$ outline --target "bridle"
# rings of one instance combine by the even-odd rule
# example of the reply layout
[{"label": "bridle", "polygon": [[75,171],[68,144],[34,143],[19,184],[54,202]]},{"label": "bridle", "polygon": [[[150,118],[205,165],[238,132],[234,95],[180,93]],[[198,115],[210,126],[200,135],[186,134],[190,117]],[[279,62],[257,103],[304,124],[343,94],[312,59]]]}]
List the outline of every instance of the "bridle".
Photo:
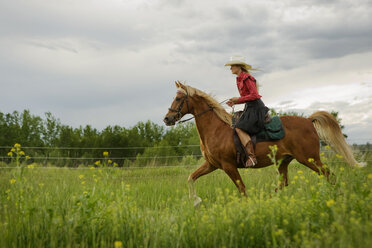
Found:
[{"label": "bridle", "polygon": [[180,112],[185,102],[186,102],[187,108],[187,112],[190,112],[189,106],[187,98],[188,98],[188,94],[187,91],[185,97],[183,97],[182,101],[178,108],[178,109],[167,108],[169,109],[169,111],[178,113],[177,114],[177,119],[183,118],[182,117],[182,116],[181,112]]},{"label": "bridle", "polygon": [[[190,113],[190,110],[188,100],[187,100],[189,95],[187,91],[185,95],[183,98],[181,103],[178,107],[177,109],[169,108],[167,109],[172,112],[176,112],[177,114],[177,120],[178,120],[183,117],[182,116],[181,110],[183,106],[185,103],[186,101],[187,108],[187,112]],[[214,109],[212,106],[208,105],[209,107],[208,109],[203,111],[200,113],[194,115],[194,116],[184,120],[178,122],[179,124],[182,123],[186,122],[202,115],[208,112],[213,110]],[[227,101],[229,99],[227,99],[221,102],[219,103],[221,104]]]}]

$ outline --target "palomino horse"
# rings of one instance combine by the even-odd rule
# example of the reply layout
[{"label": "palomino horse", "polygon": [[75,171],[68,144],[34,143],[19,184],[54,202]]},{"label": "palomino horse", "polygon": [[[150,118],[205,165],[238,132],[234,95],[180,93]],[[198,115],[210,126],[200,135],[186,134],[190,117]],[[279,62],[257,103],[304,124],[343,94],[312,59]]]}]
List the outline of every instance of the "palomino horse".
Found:
[{"label": "palomino horse", "polygon": [[[186,114],[191,113],[195,118],[196,125],[200,138],[200,144],[202,153],[206,161],[188,177],[189,187],[190,199],[194,201],[194,205],[198,205],[202,201],[196,194],[194,183],[198,178],[211,172],[217,169],[223,169],[234,183],[240,192],[245,195],[245,186],[239,173],[236,158],[236,149],[233,140],[233,130],[231,126],[232,118],[231,114],[227,113],[221,105],[209,95],[199,90],[176,81],[177,93],[164,119],[165,124],[169,126],[174,125],[178,121]],[[281,176],[280,188],[288,185],[288,178],[287,173],[289,163],[294,159],[320,174],[321,172],[329,179],[331,174],[328,168],[324,166],[320,159],[320,143],[319,138],[326,142],[352,166],[358,166],[350,148],[347,144],[336,120],[332,115],[324,111],[319,111],[312,114],[309,118],[305,118],[296,116],[285,116],[281,117],[282,122],[285,130],[285,137],[281,140],[266,142],[261,142],[256,145],[255,151],[258,163],[254,168],[261,168],[274,164],[267,155],[271,152],[269,146],[277,145],[276,160],[281,160],[278,170]]]}]

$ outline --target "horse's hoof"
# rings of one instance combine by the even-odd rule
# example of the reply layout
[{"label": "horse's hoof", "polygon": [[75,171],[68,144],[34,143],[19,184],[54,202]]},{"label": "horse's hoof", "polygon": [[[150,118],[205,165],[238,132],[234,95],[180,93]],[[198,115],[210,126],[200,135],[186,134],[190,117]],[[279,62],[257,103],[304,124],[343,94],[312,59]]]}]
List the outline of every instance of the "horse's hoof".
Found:
[{"label": "horse's hoof", "polygon": [[198,207],[202,201],[200,197],[196,197],[194,200],[194,207]]}]

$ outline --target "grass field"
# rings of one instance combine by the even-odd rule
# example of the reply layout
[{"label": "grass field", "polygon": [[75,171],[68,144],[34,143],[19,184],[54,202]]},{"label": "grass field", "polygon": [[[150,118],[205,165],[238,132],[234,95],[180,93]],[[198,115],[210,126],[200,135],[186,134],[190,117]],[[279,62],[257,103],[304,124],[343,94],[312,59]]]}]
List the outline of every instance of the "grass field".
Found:
[{"label": "grass field", "polygon": [[188,199],[187,176],[197,167],[163,168],[147,168],[126,170],[118,169],[66,169],[50,168],[0,169],[0,247],[7,247],[372,247],[372,172],[371,165],[360,169],[353,169],[335,159],[331,170],[337,175],[337,183],[333,185],[303,166],[296,163],[291,163],[289,173],[290,185],[278,193],[274,192],[278,177],[274,166],[257,170],[241,170],[242,176],[247,188],[248,198],[240,196],[230,179],[221,170],[200,178],[196,183],[197,194],[204,200],[199,208],[195,208]]}]

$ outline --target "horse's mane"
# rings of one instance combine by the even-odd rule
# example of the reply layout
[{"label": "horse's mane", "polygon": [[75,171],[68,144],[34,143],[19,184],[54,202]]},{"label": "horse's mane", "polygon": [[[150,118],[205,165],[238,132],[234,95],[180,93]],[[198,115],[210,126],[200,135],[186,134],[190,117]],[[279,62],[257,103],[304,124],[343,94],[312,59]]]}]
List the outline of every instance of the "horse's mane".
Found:
[{"label": "horse's mane", "polygon": [[232,124],[232,115],[227,112],[213,97],[206,93],[200,90],[187,85],[184,85],[185,89],[190,96],[197,96],[201,97],[206,101],[209,106],[213,107],[213,110],[220,119],[224,122],[231,126]]}]

